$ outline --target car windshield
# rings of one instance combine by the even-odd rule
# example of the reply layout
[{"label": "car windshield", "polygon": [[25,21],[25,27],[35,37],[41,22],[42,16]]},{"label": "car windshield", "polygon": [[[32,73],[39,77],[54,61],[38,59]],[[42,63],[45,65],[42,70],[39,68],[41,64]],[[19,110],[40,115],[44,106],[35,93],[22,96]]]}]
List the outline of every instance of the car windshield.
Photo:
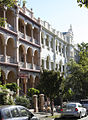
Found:
[{"label": "car windshield", "polygon": [[67,104],[62,107],[64,108],[69,108],[67,109],[74,108],[76,107],[76,104]]}]

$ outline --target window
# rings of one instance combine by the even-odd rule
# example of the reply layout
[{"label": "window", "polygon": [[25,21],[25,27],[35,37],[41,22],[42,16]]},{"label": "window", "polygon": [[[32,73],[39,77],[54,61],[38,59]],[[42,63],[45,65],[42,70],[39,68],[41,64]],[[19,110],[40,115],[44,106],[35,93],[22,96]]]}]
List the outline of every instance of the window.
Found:
[{"label": "window", "polygon": [[59,43],[59,52],[61,52],[61,43]]},{"label": "window", "polygon": [[20,117],[20,116],[19,112],[17,108],[15,108],[11,110],[12,117]]},{"label": "window", "polygon": [[32,113],[28,111],[28,110],[24,108],[20,108],[20,112],[22,117],[32,117]]},{"label": "window", "polygon": [[3,110],[3,115],[5,119],[7,119],[11,118],[11,117],[10,113],[8,109],[4,109],[6,110]]}]

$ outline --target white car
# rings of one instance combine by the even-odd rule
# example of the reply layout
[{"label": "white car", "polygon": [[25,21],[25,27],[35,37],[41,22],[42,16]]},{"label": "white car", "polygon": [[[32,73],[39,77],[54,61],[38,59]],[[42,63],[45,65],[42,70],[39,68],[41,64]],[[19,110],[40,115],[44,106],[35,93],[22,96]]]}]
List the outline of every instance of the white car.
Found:
[{"label": "white car", "polygon": [[61,110],[61,116],[64,117],[76,117],[80,118],[84,116],[87,116],[87,112],[86,108],[82,107],[83,106],[79,103],[73,102],[68,102],[70,103],[66,103],[65,106],[64,104]]}]

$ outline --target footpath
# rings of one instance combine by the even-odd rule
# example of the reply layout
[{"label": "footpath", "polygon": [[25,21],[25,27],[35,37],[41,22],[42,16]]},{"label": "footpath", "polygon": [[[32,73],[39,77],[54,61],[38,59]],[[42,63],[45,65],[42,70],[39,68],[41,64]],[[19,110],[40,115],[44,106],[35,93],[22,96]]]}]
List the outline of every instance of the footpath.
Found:
[{"label": "footpath", "polygon": [[[37,112],[39,113],[34,113],[35,116],[41,120],[53,120],[56,119],[51,116],[51,113],[45,112]],[[60,113],[54,112],[54,116],[56,116],[60,117]]]}]

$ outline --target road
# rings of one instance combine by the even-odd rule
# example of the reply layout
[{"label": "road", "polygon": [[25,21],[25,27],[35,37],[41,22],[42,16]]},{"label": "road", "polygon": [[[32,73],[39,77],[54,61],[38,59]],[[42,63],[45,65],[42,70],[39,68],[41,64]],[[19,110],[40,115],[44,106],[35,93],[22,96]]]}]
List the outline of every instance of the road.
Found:
[{"label": "road", "polygon": [[88,120],[88,116],[86,117],[84,117],[80,119],[76,118],[54,118],[56,119],[48,117],[42,118],[39,119],[42,120]]},{"label": "road", "polygon": [[[38,118],[40,119],[38,120],[88,120],[88,114],[87,117],[84,117],[80,119],[76,118],[55,118],[55,119],[51,117],[50,118],[51,114],[50,113],[40,112],[41,113],[37,113],[34,115]],[[58,113],[54,113],[54,115],[58,115]]]}]

